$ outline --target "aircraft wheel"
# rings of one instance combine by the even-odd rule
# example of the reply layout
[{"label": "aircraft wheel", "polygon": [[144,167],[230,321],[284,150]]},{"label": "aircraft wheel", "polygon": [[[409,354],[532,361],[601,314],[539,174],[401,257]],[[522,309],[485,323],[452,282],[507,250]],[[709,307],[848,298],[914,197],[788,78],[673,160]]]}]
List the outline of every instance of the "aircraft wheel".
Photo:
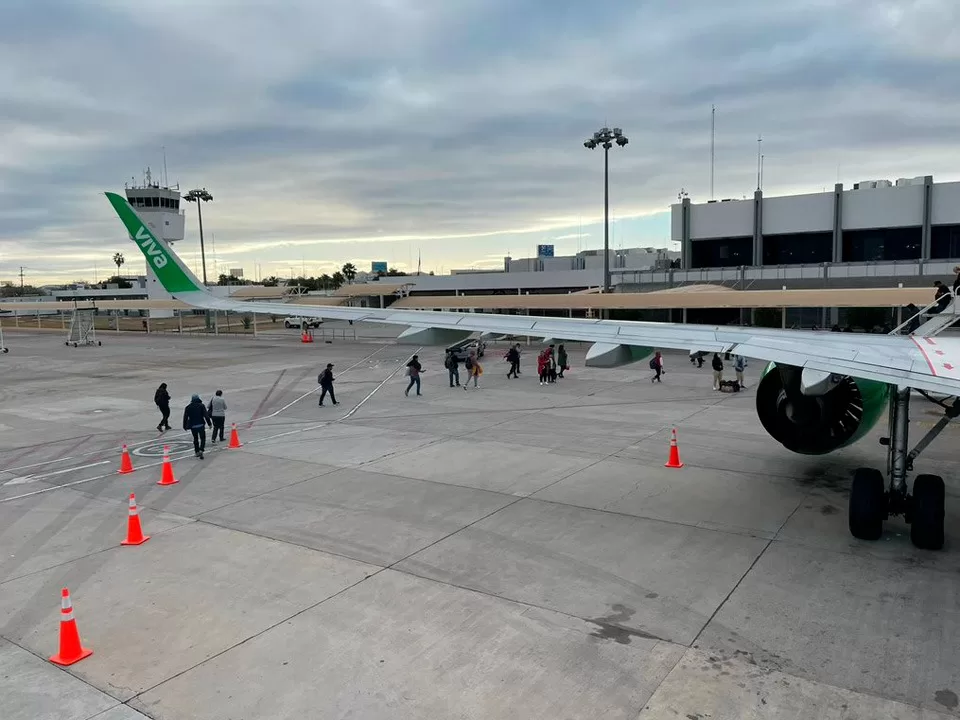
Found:
[{"label": "aircraft wheel", "polygon": [[941,550],[944,543],[944,513],[945,491],[943,479],[937,475],[923,474],[917,476],[914,482],[912,501],[911,541],[918,548],[930,550]]},{"label": "aircraft wheel", "polygon": [[5,354],[9,352],[9,348],[5,347],[4,347],[2,352]]},{"label": "aircraft wheel", "polygon": [[849,505],[849,528],[852,535],[860,539],[873,541],[879,539],[882,533],[882,527],[886,514],[883,476],[879,470],[872,468],[859,468],[855,470]]},{"label": "aircraft wheel", "polygon": [[98,341],[97,344],[98,346],[102,346],[102,342],[100,341]]}]

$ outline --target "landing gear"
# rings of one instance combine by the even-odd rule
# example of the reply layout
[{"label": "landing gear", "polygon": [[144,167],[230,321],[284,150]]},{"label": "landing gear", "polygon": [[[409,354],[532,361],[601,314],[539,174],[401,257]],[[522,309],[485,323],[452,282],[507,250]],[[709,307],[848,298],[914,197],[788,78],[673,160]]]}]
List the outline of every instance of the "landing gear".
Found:
[{"label": "landing gear", "polygon": [[884,489],[884,480],[880,471],[872,468],[858,468],[854,475],[849,507],[849,527],[852,534],[859,539],[874,541],[881,537],[883,521],[887,516],[887,504]]},{"label": "landing gear", "polygon": [[888,446],[888,472],[890,479],[889,488],[885,491],[882,472],[872,468],[859,468],[855,471],[849,506],[849,527],[852,535],[860,539],[872,541],[881,538],[883,521],[892,516],[902,515],[905,521],[911,525],[911,541],[918,549],[941,550],[944,544],[944,482],[940,476],[923,474],[915,478],[912,495],[907,492],[906,473],[913,469],[913,461],[949,423],[951,419],[960,415],[960,400],[952,406],[943,405],[946,414],[924,437],[912,451],[907,452],[910,388],[895,388],[891,398],[889,418],[890,437],[880,439],[881,444]]}]

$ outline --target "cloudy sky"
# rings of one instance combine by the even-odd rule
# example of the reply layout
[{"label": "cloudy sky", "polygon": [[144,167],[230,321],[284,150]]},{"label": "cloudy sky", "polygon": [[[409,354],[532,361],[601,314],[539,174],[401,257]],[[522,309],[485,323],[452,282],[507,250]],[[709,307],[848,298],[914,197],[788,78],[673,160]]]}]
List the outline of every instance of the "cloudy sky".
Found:
[{"label": "cloudy sky", "polygon": [[[620,126],[631,139],[627,149],[611,151],[611,209],[617,220],[613,244],[624,247],[669,244],[669,206],[684,187],[696,202],[709,197],[710,106],[717,104],[716,197],[739,197],[754,190],[758,132],[763,134],[766,194],[816,191],[840,181],[933,174],[939,182],[960,177],[960,4],[953,0],[715,0],[574,2],[570,0],[258,0],[3,0],[0,4],[0,280],[13,279],[23,264],[28,281],[93,279],[95,264],[102,280],[115,250],[125,251],[132,271],[136,254],[100,191],[121,189],[149,165],[160,176],[165,146],[169,180],[185,189],[205,185],[216,197],[204,210],[205,230],[214,240],[217,264],[263,274],[316,273],[350,261],[367,270],[372,259],[407,269],[422,254],[424,270],[502,266],[503,255],[526,256],[541,242],[555,242],[558,254],[602,244],[602,155],[581,145],[601,125]],[[191,264],[198,248],[195,209],[190,208],[181,253]]]}]

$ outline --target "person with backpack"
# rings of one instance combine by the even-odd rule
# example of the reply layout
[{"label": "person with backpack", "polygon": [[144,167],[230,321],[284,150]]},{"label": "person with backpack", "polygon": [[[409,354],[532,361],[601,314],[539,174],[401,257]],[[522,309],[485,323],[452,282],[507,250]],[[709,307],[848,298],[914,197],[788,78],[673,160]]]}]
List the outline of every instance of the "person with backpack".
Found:
[{"label": "person with backpack", "polygon": [[417,396],[421,396],[421,384],[420,375],[422,371],[422,367],[418,359],[418,355],[413,355],[411,359],[406,366],[406,373],[410,380],[405,392],[405,396],[409,396],[409,390],[416,384]]},{"label": "person with backpack", "polygon": [[563,344],[560,344],[557,352],[557,361],[558,377],[563,379],[565,370],[570,369],[567,364],[568,358],[567,353]]},{"label": "person with backpack", "polygon": [[547,353],[547,363],[548,383],[555,383],[557,378],[557,361],[553,344],[551,344],[548,349]]},{"label": "person with backpack", "polygon": [[168,392],[166,383],[161,383],[155,393],[154,401],[158,408],[161,412],[162,416],[161,420],[157,427],[158,431],[163,432],[172,428],[169,423],[170,409],[170,396]]},{"label": "person with backpack", "polygon": [[747,364],[746,358],[741,355],[734,355],[734,368],[738,384],[741,390],[746,388],[744,382],[744,371]]},{"label": "person with backpack", "polygon": [[460,386],[459,373],[459,363],[455,351],[448,349],[444,363],[444,365],[448,370],[450,387]]},{"label": "person with backpack", "polygon": [[334,390],[334,381],[333,370],[334,364],[328,363],[325,368],[318,376],[318,382],[321,388],[318,407],[323,407],[324,399],[328,393],[334,406],[339,404],[336,400]]},{"label": "person with backpack", "polygon": [[225,414],[227,405],[224,399],[222,390],[217,390],[214,397],[210,401],[208,405],[208,412],[211,418],[213,429],[211,443],[216,445],[218,434],[220,441],[224,441]]},{"label": "person with backpack", "polygon": [[655,371],[655,375],[651,379],[651,383],[655,382],[662,382],[661,377],[663,373],[663,359],[660,351],[656,351],[654,357],[650,359],[649,368]]},{"label": "person with backpack", "polygon": [[468,371],[468,377],[463,386],[465,392],[468,388],[470,378],[473,379],[475,389],[479,389],[479,378],[483,371],[478,359],[477,359],[475,351],[471,350],[465,362],[465,367]]},{"label": "person with backpack", "polygon": [[192,432],[195,456],[203,460],[206,440],[205,426],[212,426],[212,422],[207,408],[198,394],[193,394],[190,403],[184,408],[183,423],[183,429]]},{"label": "person with backpack", "polygon": [[511,346],[506,353],[506,359],[510,364],[510,368],[507,374],[508,379],[512,378],[517,378],[519,373],[519,361],[520,359],[519,346]]},{"label": "person with backpack", "polygon": [[722,377],[724,368],[723,363],[718,353],[714,353],[712,361],[713,377],[714,385],[713,390],[718,391],[721,389]]}]

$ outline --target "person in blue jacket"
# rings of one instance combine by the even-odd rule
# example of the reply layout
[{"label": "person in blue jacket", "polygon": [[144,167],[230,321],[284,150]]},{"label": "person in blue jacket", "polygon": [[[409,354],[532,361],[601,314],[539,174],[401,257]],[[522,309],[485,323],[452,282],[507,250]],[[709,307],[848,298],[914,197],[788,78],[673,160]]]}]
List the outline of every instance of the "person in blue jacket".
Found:
[{"label": "person in blue jacket", "polygon": [[199,459],[203,459],[206,439],[205,427],[212,426],[211,417],[207,408],[198,394],[194,394],[190,403],[184,408],[183,423],[183,430],[189,430],[192,434],[195,454]]}]

